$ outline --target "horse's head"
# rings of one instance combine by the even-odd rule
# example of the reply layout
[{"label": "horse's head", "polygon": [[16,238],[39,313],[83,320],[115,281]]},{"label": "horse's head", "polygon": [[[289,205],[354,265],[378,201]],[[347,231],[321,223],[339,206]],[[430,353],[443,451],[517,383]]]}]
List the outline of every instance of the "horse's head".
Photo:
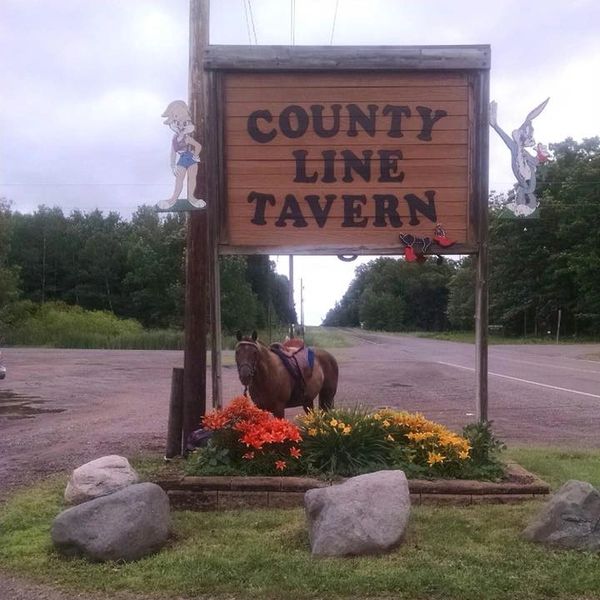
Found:
[{"label": "horse's head", "polygon": [[250,385],[255,374],[260,351],[256,331],[253,331],[251,337],[243,337],[240,331],[237,331],[237,338],[238,342],[235,349],[235,356],[240,382],[246,387]]}]

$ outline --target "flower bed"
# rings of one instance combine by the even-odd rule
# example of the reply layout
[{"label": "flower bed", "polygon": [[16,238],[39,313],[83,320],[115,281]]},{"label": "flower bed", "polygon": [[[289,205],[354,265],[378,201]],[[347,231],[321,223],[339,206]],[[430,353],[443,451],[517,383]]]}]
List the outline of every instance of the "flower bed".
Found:
[{"label": "flower bed", "polygon": [[461,436],[419,414],[383,409],[372,413],[362,409],[337,409],[327,412],[317,410],[299,418],[295,424],[258,409],[247,397],[241,396],[234,399],[226,409],[214,411],[203,418],[202,426],[213,433],[208,445],[197,450],[189,459],[186,470],[189,475],[305,475],[331,479],[350,476],[382,469],[402,469],[410,478],[426,478],[499,479],[504,471],[497,455],[504,445],[493,438],[489,424],[468,425]]}]

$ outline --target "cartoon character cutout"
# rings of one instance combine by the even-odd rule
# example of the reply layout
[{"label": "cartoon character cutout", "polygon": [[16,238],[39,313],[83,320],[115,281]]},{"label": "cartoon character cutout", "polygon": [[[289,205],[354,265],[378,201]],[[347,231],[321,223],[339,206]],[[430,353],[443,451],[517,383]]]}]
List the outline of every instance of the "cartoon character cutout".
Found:
[{"label": "cartoon character cutout", "polygon": [[[511,152],[511,164],[512,170],[517,180],[514,191],[514,202],[511,207],[514,213],[520,216],[527,216],[534,212],[539,204],[535,195],[536,181],[536,171],[538,164],[547,162],[550,158],[547,148],[541,144],[535,145],[532,122],[545,108],[550,98],[548,98],[528,114],[524,122],[519,128],[514,130],[511,137],[500,128],[497,122],[497,103],[494,101],[490,103],[490,125],[500,136]],[[536,155],[532,155],[527,149],[536,147]]]},{"label": "cartoon character cutout", "polygon": [[[175,100],[169,104],[162,115],[165,119],[164,123],[174,132],[170,155],[170,165],[175,177],[175,185],[173,193],[170,199],[161,201],[158,205],[158,210],[186,210],[203,208],[207,205],[204,200],[195,199],[194,194],[200,158],[201,144],[191,136],[195,129],[187,104],[181,100]],[[182,191],[187,176],[187,200],[178,201]]]}]

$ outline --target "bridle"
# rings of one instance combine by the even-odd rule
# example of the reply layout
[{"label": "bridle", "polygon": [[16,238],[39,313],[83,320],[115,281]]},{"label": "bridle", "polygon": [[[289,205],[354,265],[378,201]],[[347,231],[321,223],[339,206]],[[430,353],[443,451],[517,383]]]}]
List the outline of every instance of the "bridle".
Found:
[{"label": "bridle", "polygon": [[[250,379],[252,380],[256,372],[256,366],[258,359],[260,350],[259,349],[258,343],[251,341],[246,340],[242,340],[238,342],[236,349],[241,345],[251,346],[257,351],[254,355],[254,359],[252,362],[248,362],[238,363],[236,358],[236,363],[238,372],[238,376],[241,380],[240,372],[242,367],[247,367],[250,372]],[[245,384],[243,394],[244,396],[248,396],[248,385]]]}]

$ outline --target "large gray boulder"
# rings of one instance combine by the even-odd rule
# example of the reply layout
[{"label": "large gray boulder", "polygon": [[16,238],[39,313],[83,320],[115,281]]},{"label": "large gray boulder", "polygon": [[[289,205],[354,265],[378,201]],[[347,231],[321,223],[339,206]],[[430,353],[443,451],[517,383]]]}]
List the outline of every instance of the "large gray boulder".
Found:
[{"label": "large gray boulder", "polygon": [[325,488],[307,490],[304,499],[312,553],[316,556],[334,556],[375,554],[388,551],[401,543],[410,514],[410,498],[407,480],[403,471],[381,471],[351,478],[341,484]]},{"label": "large gray boulder", "polygon": [[570,480],[561,487],[550,499],[523,532],[525,539],[555,547],[596,551],[600,550],[600,529],[597,525],[600,521],[600,493],[590,483],[574,480]]},{"label": "large gray boulder", "polygon": [[170,509],[168,496],[158,485],[151,483],[133,484],[115,493],[89,501],[64,511],[57,516],[52,525],[51,538],[57,550],[66,556],[82,556],[93,561],[124,560],[135,560],[160,549],[167,540],[170,530]]},{"label": "large gray boulder", "polygon": [[108,495],[138,482],[139,477],[126,458],[118,455],[111,455],[102,457],[84,464],[73,471],[65,490],[64,499],[67,504],[79,504],[99,497]]}]

